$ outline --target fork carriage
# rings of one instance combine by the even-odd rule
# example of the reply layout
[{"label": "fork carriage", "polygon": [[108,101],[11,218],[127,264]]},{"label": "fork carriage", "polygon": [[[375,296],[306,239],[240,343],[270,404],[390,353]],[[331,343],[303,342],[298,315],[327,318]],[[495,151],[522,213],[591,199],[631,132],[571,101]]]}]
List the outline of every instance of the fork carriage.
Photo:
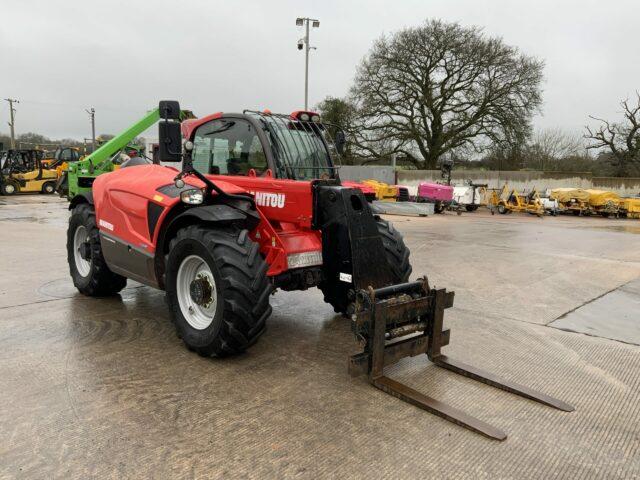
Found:
[{"label": "fork carriage", "polygon": [[507,436],[505,432],[460,410],[443,403],[384,375],[384,367],[395,363],[403,358],[426,354],[431,362],[438,366],[489,385],[567,412],[573,411],[574,407],[562,401],[448,357],[442,353],[441,348],[449,344],[450,330],[443,328],[444,310],[453,306],[454,292],[430,288],[428,281],[426,277],[417,281],[376,289],[360,290],[356,297],[356,312],[352,316],[352,327],[357,337],[364,341],[364,351],[350,357],[349,371],[352,376],[366,375],[372,385],[398,398],[459,425],[496,440],[505,440]]}]

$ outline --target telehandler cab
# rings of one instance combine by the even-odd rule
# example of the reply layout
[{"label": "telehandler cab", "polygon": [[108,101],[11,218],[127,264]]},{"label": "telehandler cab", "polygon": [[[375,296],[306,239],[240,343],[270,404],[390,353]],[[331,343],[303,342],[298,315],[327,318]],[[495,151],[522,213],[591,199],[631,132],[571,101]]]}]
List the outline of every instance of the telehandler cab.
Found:
[{"label": "telehandler cab", "polygon": [[[504,440],[504,432],[384,376],[384,366],[425,352],[436,365],[568,412],[573,406],[445,357],[440,350],[449,342],[449,330],[443,330],[443,310],[453,305],[453,292],[431,288],[426,277],[410,283],[409,251],[397,229],[376,214],[359,189],[343,187],[333,160],[342,152],[346,139],[340,131],[333,140],[315,112],[299,111],[283,116],[266,112],[220,113],[181,121],[179,102],[162,100],[158,109],[148,115],[159,118],[159,159],[164,163],[182,163],[180,170],[138,159],[110,173],[97,175],[90,156],[70,170],[70,216],[67,245],[71,277],[80,292],[92,296],[114,294],[124,288],[128,278],[165,290],[172,320],[187,347],[204,356],[223,356],[242,352],[260,337],[271,311],[268,298],[274,289],[301,290],[316,286],[323,292],[325,301],[350,318],[355,335],[364,343],[364,351],[350,358],[349,369],[352,375],[366,374],[375,387],[488,437]],[[130,136],[141,133],[133,126],[100,148],[99,161],[125,145]]]}]

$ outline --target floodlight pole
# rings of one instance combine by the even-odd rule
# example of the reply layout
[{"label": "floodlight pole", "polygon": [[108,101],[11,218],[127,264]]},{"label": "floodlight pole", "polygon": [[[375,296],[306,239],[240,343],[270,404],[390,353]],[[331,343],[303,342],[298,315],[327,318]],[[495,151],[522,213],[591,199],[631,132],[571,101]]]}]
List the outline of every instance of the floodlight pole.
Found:
[{"label": "floodlight pole", "polygon": [[310,24],[315,28],[319,28],[319,20],[306,17],[300,17],[296,19],[296,24],[300,26],[304,25],[305,29],[305,36],[301,41],[303,42],[305,49],[305,95],[304,106],[305,110],[308,110],[308,82],[309,60],[309,53],[311,49],[315,49],[315,47],[311,47],[309,39],[310,35]]},{"label": "floodlight pole", "polygon": [[308,76],[309,56],[309,52],[310,48],[309,43],[309,19],[306,19],[305,24],[306,31],[305,36],[305,95],[304,106],[305,110],[308,110]]}]

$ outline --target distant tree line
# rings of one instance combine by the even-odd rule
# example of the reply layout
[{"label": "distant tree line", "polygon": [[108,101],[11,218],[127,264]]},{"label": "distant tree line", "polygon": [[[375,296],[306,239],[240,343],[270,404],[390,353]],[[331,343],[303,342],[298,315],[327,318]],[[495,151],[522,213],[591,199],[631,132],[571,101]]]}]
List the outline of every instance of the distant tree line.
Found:
[{"label": "distant tree line", "polygon": [[462,167],[510,170],[525,169],[555,171],[589,172],[604,176],[640,176],[640,94],[636,103],[622,102],[624,120],[620,124],[598,119],[602,124],[597,130],[587,129],[583,137],[556,129],[533,131],[531,120],[542,104],[543,61],[523,54],[516,48],[505,44],[501,38],[488,36],[479,27],[466,27],[437,20],[429,20],[419,26],[407,28],[378,39],[358,67],[353,85],[345,98],[327,97],[316,106],[325,121],[343,127],[349,140],[344,158],[347,163],[388,162],[393,155],[397,164],[406,168],[435,169],[443,158],[452,158]]},{"label": "distant tree line", "polygon": [[[26,133],[23,133],[16,136],[16,148],[32,148],[39,147],[45,150],[54,149],[56,145],[62,145],[78,147],[83,146],[83,143],[74,139],[66,138],[56,140],[41,134],[30,132]],[[11,144],[11,140],[9,135],[0,133],[0,143],[2,143],[5,150],[9,149]]]},{"label": "distant tree line", "polygon": [[[58,146],[64,146],[77,147],[81,149],[86,149],[86,153],[91,152],[91,143],[85,143],[71,138],[53,139],[47,136],[31,132],[16,135],[16,148],[30,149],[34,148],[38,148],[45,151],[54,150]],[[9,150],[11,143],[10,135],[6,134],[0,133],[0,141],[3,145],[3,150]],[[95,137],[98,144],[103,143],[114,137],[112,134],[102,134]]]}]

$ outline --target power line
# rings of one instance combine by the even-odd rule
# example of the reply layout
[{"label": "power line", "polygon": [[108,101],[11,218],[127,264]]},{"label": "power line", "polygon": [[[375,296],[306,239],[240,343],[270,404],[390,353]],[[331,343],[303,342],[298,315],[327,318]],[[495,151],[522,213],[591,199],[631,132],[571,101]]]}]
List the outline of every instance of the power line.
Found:
[{"label": "power line", "polygon": [[[85,106],[68,103],[49,102],[37,100],[22,100],[21,103],[26,104],[42,105],[59,107],[72,108],[85,109]],[[107,110],[124,112],[133,113],[139,113],[148,111],[150,109],[147,107],[138,109],[122,108],[115,107],[109,106],[96,105],[96,107],[102,110]]]}]

